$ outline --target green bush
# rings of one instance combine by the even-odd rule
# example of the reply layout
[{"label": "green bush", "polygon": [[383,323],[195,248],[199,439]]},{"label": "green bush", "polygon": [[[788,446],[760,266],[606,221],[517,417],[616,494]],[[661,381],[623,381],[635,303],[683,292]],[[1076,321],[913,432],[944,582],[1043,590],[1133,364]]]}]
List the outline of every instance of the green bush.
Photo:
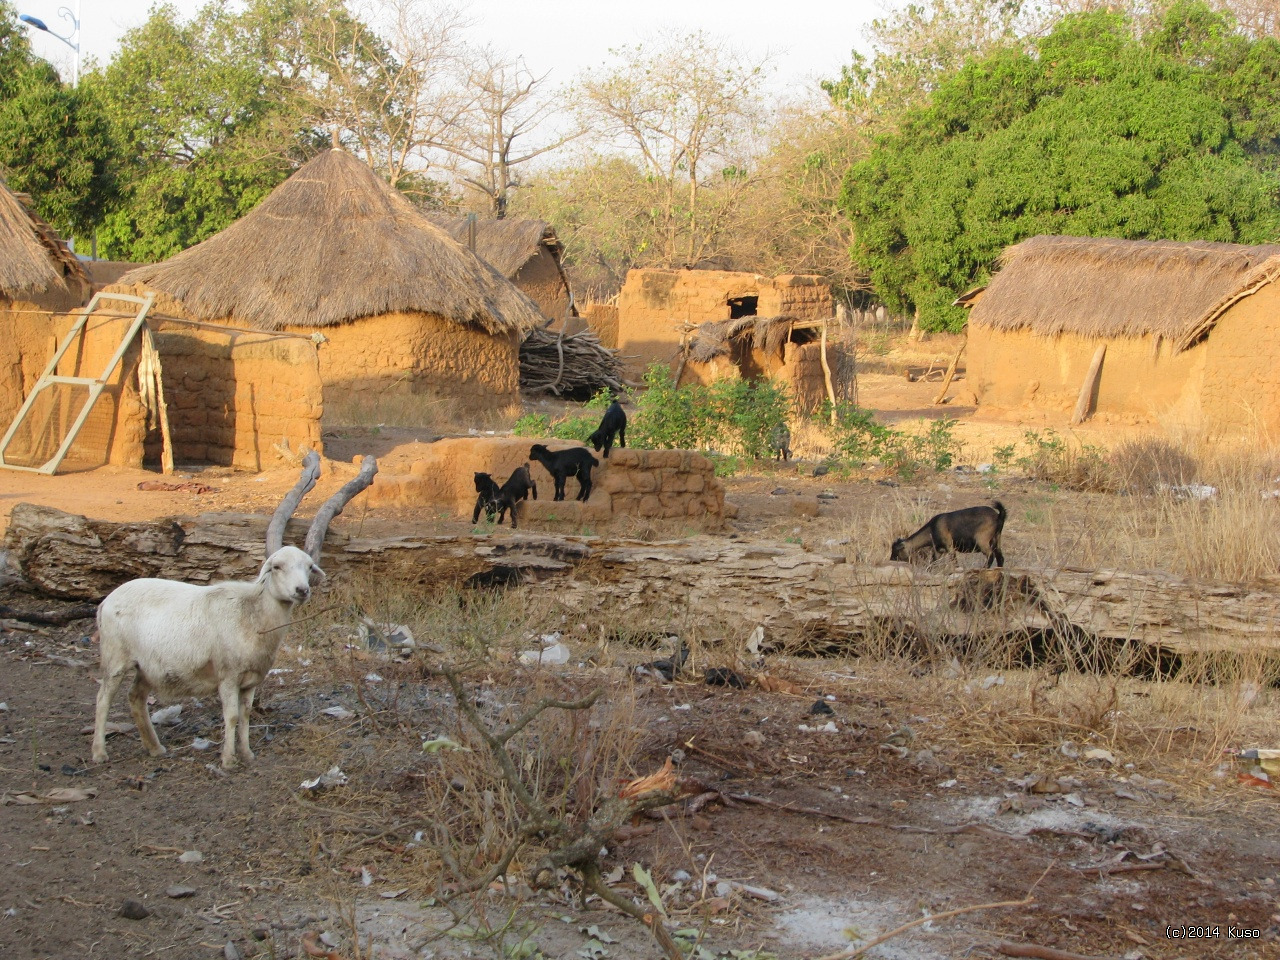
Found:
[{"label": "green bush", "polygon": [[512,428],[513,434],[517,436],[541,438],[548,436],[551,428],[550,419],[547,415],[530,413],[523,415],[517,419]]},{"label": "green bush", "polygon": [[652,364],[644,376],[646,391],[639,401],[637,412],[628,425],[628,433],[635,447],[654,449],[691,449],[717,452],[726,455],[723,465],[727,470],[738,463],[738,458],[759,459],[769,456],[769,438],[775,429],[786,422],[790,405],[785,389],[772,381],[721,380],[707,386],[693,384],[676,388],[670,369],[663,364]]},{"label": "green bush", "polygon": [[[836,459],[849,465],[860,466],[875,459],[907,480],[923,473],[946,470],[953,466],[962,446],[954,434],[957,421],[950,419],[933,420],[923,433],[910,433],[893,429],[876,421],[872,412],[855,406],[845,405],[836,408],[835,423],[830,429]],[[824,420],[830,420],[830,406],[823,413]]]}]

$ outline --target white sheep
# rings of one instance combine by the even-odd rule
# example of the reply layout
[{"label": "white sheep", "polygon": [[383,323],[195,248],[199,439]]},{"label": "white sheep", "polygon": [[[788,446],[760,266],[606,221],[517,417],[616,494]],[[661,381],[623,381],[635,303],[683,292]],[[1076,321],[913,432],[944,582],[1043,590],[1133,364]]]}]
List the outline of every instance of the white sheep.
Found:
[{"label": "white sheep", "polygon": [[128,669],[137,668],[129,696],[130,710],[144,745],[152,757],[165,755],[146,709],[150,692],[165,700],[219,693],[224,719],[223,767],[236,766],[236,746],[245,761],[255,757],[249,747],[249,716],[257,686],[269,672],[295,606],[310,598],[312,573],[323,578],[324,573],[305,551],[288,545],[270,554],[255,581],[200,586],[156,578],[135,579],[117,588],[101,603],[96,617],[100,644],[101,684],[97,698],[92,760],[106,762],[105,728],[111,703]]}]

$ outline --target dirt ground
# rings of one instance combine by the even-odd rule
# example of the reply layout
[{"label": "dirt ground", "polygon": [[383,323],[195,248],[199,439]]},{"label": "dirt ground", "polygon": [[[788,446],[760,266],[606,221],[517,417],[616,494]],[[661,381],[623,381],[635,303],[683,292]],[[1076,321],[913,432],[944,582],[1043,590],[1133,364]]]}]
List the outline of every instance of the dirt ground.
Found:
[{"label": "dirt ground", "polygon": [[[953,734],[959,717],[969,724],[994,676],[974,675],[972,704],[939,701],[934,667],[903,678],[853,661],[778,659],[768,668],[794,684],[794,693],[707,686],[696,671],[672,683],[635,676],[633,666],[660,654],[627,646],[605,661],[573,633],[570,664],[554,668],[498,663],[483,684],[493,697],[518,699],[546,669],[567,689],[634,701],[635,771],[650,772],[675,755],[682,777],[702,784],[696,811],[686,802],[634,825],[602,861],[622,893],[644,898],[631,866],[644,863],[666,894],[674,925],[696,931],[701,957],[814,957],[844,950],[929,915],[977,905],[1016,902],[915,926],[866,954],[890,960],[997,957],[1000,944],[1031,944],[1092,958],[1280,958],[1280,840],[1274,791],[1242,784],[1227,765],[1189,783],[1167,776],[1147,758],[1065,756],[1058,736],[1029,744]],[[283,646],[251,732],[258,760],[228,775],[216,767],[222,725],[216,703],[186,701],[177,724],[160,729],[170,755],[149,759],[132,732],[110,737],[111,762],[93,765],[87,735],[96,688],[91,620],[44,628],[5,618],[0,624],[0,951],[3,958],[294,957],[329,954],[347,960],[363,957],[661,957],[659,947],[639,924],[592,900],[585,907],[568,887],[535,893],[518,884],[480,898],[489,923],[506,935],[484,938],[474,922],[452,929],[419,865],[432,821],[418,744],[447,730],[453,711],[446,687],[413,666],[425,649],[399,662],[330,634],[304,629]],[[143,492],[139,472],[104,470],[51,478],[0,472],[0,500],[41,502],[97,517],[123,520],[221,510],[269,511],[297,476],[291,467],[254,477],[207,470],[195,478],[216,491]],[[832,491],[848,509],[887,494],[879,483],[812,478],[796,468],[729,481],[742,513],[733,533],[762,539],[783,536],[792,520],[777,490]],[[862,376],[863,399],[894,420],[938,415],[928,402],[939,386],[885,371]],[[432,439],[403,428],[341,431],[326,439],[333,461],[374,452],[386,470],[413,458],[413,443]],[[462,532],[470,519],[371,514],[355,503],[337,525],[347,529]],[[972,451],[1007,441],[1030,425],[943,407]],[[927,495],[939,502],[986,498],[988,490],[935,483]],[[8,587],[0,602],[25,611],[58,606]],[[299,785],[338,765],[351,781],[317,792]],[[738,663],[728,652],[707,648],[695,666]],[[140,903],[141,920],[120,915],[127,899]],[[122,694],[111,716],[128,719]],[[342,481],[331,474],[313,498]]]}]

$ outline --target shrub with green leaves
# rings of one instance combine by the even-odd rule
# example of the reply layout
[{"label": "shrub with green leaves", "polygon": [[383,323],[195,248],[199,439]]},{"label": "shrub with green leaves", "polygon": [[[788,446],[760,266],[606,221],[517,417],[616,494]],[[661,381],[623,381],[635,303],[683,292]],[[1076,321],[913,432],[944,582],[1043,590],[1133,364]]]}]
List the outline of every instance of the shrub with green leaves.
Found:
[{"label": "shrub with green leaves", "polygon": [[646,390],[638,405],[639,409],[628,425],[628,433],[634,445],[640,448],[713,450],[729,456],[726,462],[737,462],[736,458],[760,459],[769,456],[769,437],[777,427],[786,422],[790,408],[790,401],[784,388],[773,381],[721,380],[708,385],[692,384],[677,388],[669,367],[654,363],[645,373]]}]

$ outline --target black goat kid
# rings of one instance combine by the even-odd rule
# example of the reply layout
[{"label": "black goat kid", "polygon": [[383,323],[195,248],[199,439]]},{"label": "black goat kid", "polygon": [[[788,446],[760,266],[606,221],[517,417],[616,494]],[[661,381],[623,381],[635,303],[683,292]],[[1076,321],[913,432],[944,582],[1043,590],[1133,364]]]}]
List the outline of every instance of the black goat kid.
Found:
[{"label": "black goat kid", "polygon": [[536,444],[531,447],[529,456],[543,465],[553,478],[555,490],[553,500],[560,501],[565,500],[565,484],[568,477],[572,476],[579,480],[580,490],[576,499],[584,502],[589,498],[592,486],[591,475],[591,468],[600,464],[586,448],[577,447],[551,452],[545,445]]},{"label": "black goat kid", "polygon": [[1003,566],[1003,557],[999,544],[1001,534],[1007,513],[1002,503],[995,501],[991,507],[984,506],[972,507],[936,515],[911,536],[893,541],[890,560],[897,561],[908,561],[919,552],[928,551],[931,560],[944,553],[979,552],[987,557],[987,566]]},{"label": "black goat kid", "polygon": [[625,412],[621,405],[615,400],[607,409],[598,428],[590,435],[589,440],[595,450],[599,451],[603,448],[603,458],[608,459],[616,433],[621,449],[626,447],[625,439],[627,419]]},{"label": "black goat kid", "polygon": [[478,496],[472,519],[473,524],[477,522],[481,509],[484,509],[488,520],[493,521],[496,512],[498,524],[502,523],[508,510],[510,511],[512,529],[517,529],[517,504],[521,501],[527,500],[532,493],[532,499],[537,500],[537,489],[527,463],[517,468],[502,487],[498,488],[491,476],[485,473],[474,474]]}]

